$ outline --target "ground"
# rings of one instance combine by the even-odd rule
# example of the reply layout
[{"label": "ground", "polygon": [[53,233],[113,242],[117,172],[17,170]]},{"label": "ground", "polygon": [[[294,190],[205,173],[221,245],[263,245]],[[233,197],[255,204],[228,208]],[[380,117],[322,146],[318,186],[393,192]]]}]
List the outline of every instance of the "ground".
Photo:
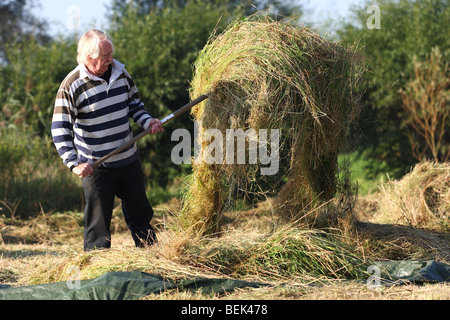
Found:
[{"label": "ground", "polygon": [[[40,283],[63,281],[67,279],[68,268],[74,265],[81,270],[80,277],[85,278],[95,277],[109,271],[137,270],[160,274],[175,278],[218,277],[229,277],[225,267],[218,265],[221,260],[206,253],[215,251],[205,244],[194,246],[192,240],[176,236],[164,227],[168,220],[177,209],[179,202],[175,200],[156,208],[155,224],[159,230],[160,243],[154,248],[137,249],[133,247],[132,240],[119,213],[114,214],[112,249],[96,253],[83,253],[82,248],[82,214],[69,213],[57,215],[44,215],[27,221],[0,219],[0,285],[21,286]],[[410,300],[450,300],[450,283],[408,284],[371,289],[365,281],[358,281],[335,279],[324,279],[300,276],[289,279],[268,279],[254,273],[240,277],[247,280],[266,281],[271,287],[238,289],[225,295],[204,295],[196,293],[173,290],[145,297],[149,300],[195,299],[248,300]],[[393,259],[405,258],[434,259],[449,263],[450,243],[447,235],[404,226],[373,224],[365,216],[365,222],[359,222],[359,234],[362,238],[369,233],[371,244],[376,243],[380,252],[391,254]],[[261,207],[229,214],[228,236],[235,241],[237,237],[248,237],[254,241],[249,230],[270,224],[271,218]],[[225,239],[216,241],[216,249],[228,245],[233,241]]]}]

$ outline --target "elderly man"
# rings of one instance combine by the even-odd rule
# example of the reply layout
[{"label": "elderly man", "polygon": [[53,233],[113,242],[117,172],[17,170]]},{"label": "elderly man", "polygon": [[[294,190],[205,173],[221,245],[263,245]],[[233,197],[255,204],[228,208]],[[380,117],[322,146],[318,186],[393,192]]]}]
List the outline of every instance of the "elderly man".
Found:
[{"label": "elderly man", "polygon": [[123,64],[113,59],[114,46],[111,38],[104,32],[97,30],[91,30],[82,36],[78,44],[78,66],[66,76],[57,93],[52,122],[52,133],[54,144],[64,164],[68,166],[72,172],[81,178],[84,190],[86,203],[85,209],[84,250],[110,248],[111,244],[110,226],[115,196],[122,200],[122,208],[126,223],[137,247],[151,245],[156,242],[156,235],[150,224],[154,212],[146,196],[144,179],[137,148],[134,144],[106,161],[94,170],[91,166],[94,162],[133,138],[129,118],[145,130],[151,128],[152,135],[163,131],[160,121],[145,111],[137,88]]}]

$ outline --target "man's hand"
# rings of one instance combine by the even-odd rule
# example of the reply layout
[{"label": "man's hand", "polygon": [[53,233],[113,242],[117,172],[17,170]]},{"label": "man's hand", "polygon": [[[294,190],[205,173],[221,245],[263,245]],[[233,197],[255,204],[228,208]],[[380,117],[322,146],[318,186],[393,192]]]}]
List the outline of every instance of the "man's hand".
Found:
[{"label": "man's hand", "polygon": [[158,119],[152,118],[149,125],[149,128],[151,128],[151,134],[155,134],[157,133],[164,132],[164,128],[163,128],[160,120]]},{"label": "man's hand", "polygon": [[85,163],[81,164],[79,164],[79,165],[73,168],[72,172],[79,176],[81,178],[87,177],[93,173],[93,169],[89,164]]}]

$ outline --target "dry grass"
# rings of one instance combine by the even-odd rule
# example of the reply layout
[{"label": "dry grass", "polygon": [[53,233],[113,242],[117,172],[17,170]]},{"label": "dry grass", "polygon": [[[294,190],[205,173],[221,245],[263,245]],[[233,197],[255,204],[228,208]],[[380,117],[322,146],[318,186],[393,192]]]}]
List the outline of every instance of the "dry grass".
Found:
[{"label": "dry grass", "polygon": [[371,200],[365,205],[375,207],[375,212],[371,218],[371,222],[398,224],[416,227],[431,229],[439,231],[448,232],[448,215],[450,212],[450,163],[422,162],[415,166],[411,172],[399,180],[389,181],[385,183],[380,183],[379,190],[376,194],[370,196]]},{"label": "dry grass", "polygon": [[[146,299],[400,299],[449,299],[449,283],[419,286],[415,284],[380,288],[374,292],[364,284],[368,277],[367,266],[376,260],[435,260],[450,263],[450,241],[447,228],[431,230],[421,226],[404,225],[387,223],[392,217],[384,221],[377,214],[384,198],[376,198],[379,204],[370,208],[371,215],[360,215],[365,221],[341,220],[337,219],[336,228],[317,229],[299,228],[298,224],[281,224],[273,209],[274,200],[267,200],[256,205],[224,213],[221,233],[213,237],[192,237],[193,232],[178,232],[176,216],[181,209],[180,199],[155,207],[159,244],[148,248],[135,248],[120,213],[114,211],[112,249],[85,253],[82,248],[82,215],[76,213],[54,214],[43,214],[28,220],[0,217],[0,284],[11,284],[15,286],[64,281],[69,278],[74,267],[78,268],[80,279],[91,279],[111,271],[141,271],[160,275],[176,280],[199,278],[229,278],[262,282],[271,285],[263,289],[240,289],[231,294],[210,296],[199,293],[171,290],[159,295],[150,295]],[[390,182],[397,188],[401,186],[414,186],[409,194],[404,189],[402,193],[403,200],[416,198],[415,190],[429,190],[433,187],[435,213],[447,204],[448,188],[443,188],[441,182],[447,183],[448,172],[440,165],[423,163],[400,181]],[[332,207],[336,210],[348,209],[352,204],[342,204],[338,197]],[[418,223],[437,226],[427,220],[417,219]],[[362,211],[364,207],[356,207],[356,212]],[[351,227],[342,227],[351,222]],[[376,223],[370,219],[375,216]],[[380,188],[388,189],[383,184]]]},{"label": "dry grass", "polygon": [[[170,290],[158,295],[150,295],[144,299],[180,299],[184,300],[215,299],[308,299],[380,299],[449,299],[449,284],[441,284],[420,286],[412,284],[371,290],[365,284],[367,266],[373,259],[435,259],[449,263],[449,239],[438,233],[404,226],[373,224],[369,222],[357,223],[355,233],[346,234],[339,230],[322,230],[300,229],[294,225],[278,224],[278,219],[272,215],[272,201],[267,201],[239,211],[225,213],[225,224],[221,236],[210,238],[193,238],[189,232],[181,233],[171,229],[170,217],[160,218],[155,222],[159,227],[159,244],[149,248],[134,248],[130,235],[124,231],[124,223],[118,215],[114,223],[113,249],[88,252],[82,252],[82,227],[67,216],[68,225],[62,226],[58,215],[40,216],[30,220],[13,222],[0,219],[0,232],[3,236],[3,241],[0,245],[0,282],[19,286],[68,280],[74,267],[79,268],[81,279],[94,278],[111,271],[141,271],[157,274],[176,280],[199,278],[229,278],[263,282],[271,285],[262,289],[240,289],[225,295],[204,295],[198,292]],[[180,206],[172,202],[155,210],[174,210]],[[34,243],[29,242],[29,229],[41,235],[35,234]],[[15,227],[14,238],[8,229]]]},{"label": "dry grass", "polygon": [[[135,270],[158,274],[174,279],[183,279],[201,277],[216,277],[237,278],[248,280],[273,281],[277,282],[297,279],[296,281],[342,278],[357,279],[367,276],[361,267],[365,262],[346,245],[323,232],[290,228],[285,228],[268,233],[245,230],[230,230],[220,238],[206,239],[193,239],[186,233],[184,237],[177,233],[166,231],[159,233],[159,243],[153,247],[144,249],[134,248],[127,234],[116,234],[112,241],[116,246],[112,249],[85,253],[80,250],[81,242],[75,245],[47,244],[47,252],[41,252],[47,258],[25,272],[21,271],[17,283],[22,285],[64,281],[70,276],[68,270],[73,266],[79,267],[81,279],[95,278],[107,272]],[[27,253],[17,252],[17,258],[26,257]],[[12,257],[15,255],[5,251],[4,255]],[[53,255],[48,248],[57,248]],[[11,245],[3,244],[4,249],[10,248]],[[64,250],[56,254],[60,249]]]},{"label": "dry grass", "polygon": [[[344,141],[349,125],[359,115],[359,98],[358,85],[362,72],[362,59],[356,52],[324,39],[309,29],[297,27],[287,22],[277,22],[265,17],[256,16],[235,22],[222,34],[212,37],[195,62],[195,75],[192,81],[191,92],[192,97],[209,92],[207,100],[193,108],[192,115],[201,123],[202,151],[208,150],[209,140],[202,136],[209,129],[217,129],[225,136],[227,129],[258,130],[280,130],[280,142],[279,146],[280,166],[278,173],[272,176],[261,174],[262,163],[252,164],[246,158],[246,164],[230,164],[224,165],[208,164],[208,152],[204,163],[195,165],[190,189],[185,198],[184,209],[180,217],[183,226],[197,226],[193,230],[200,234],[211,234],[220,230],[221,215],[236,194],[259,200],[275,197],[274,209],[279,217],[287,221],[297,220],[307,213],[314,212],[307,217],[315,220],[320,210],[316,210],[334,197],[336,190],[337,157]],[[251,141],[247,141],[245,153],[249,154]],[[223,150],[226,155],[226,143]]]},{"label": "dry grass", "polygon": [[413,285],[415,284],[389,287],[382,287],[376,290],[369,289],[365,283],[335,281],[323,286],[300,285],[284,286],[276,286],[271,288],[239,289],[222,299],[261,300],[450,300],[450,284],[428,284],[421,286]]},{"label": "dry grass", "polygon": [[[70,275],[69,271],[74,266],[79,266],[81,278],[92,278],[109,271],[121,271],[140,270],[165,275],[173,279],[181,279],[202,277],[219,278],[228,277],[224,273],[218,271],[218,265],[213,266],[212,259],[208,266],[197,263],[199,257],[191,258],[184,250],[188,249],[186,240],[181,240],[177,243],[163,239],[163,246],[150,249],[137,249],[133,248],[128,234],[115,234],[113,239],[117,248],[102,252],[88,253],[81,252],[81,245],[74,243],[68,245],[56,244],[0,244],[1,259],[0,264],[0,283],[7,283],[15,285],[24,285],[67,280]],[[225,295],[204,295],[199,292],[181,291],[177,289],[165,291],[161,294],[153,294],[144,298],[148,300],[199,300],[203,299],[264,300],[400,300],[448,300],[450,296],[450,287],[448,283],[418,285],[414,284],[381,288],[377,290],[369,289],[364,282],[334,280],[324,277],[302,276],[297,278],[293,277],[269,281],[265,278],[265,282],[271,284],[268,288],[240,289]],[[247,280],[259,281],[264,280],[258,275],[246,275]],[[214,247],[211,243],[208,248]]]}]

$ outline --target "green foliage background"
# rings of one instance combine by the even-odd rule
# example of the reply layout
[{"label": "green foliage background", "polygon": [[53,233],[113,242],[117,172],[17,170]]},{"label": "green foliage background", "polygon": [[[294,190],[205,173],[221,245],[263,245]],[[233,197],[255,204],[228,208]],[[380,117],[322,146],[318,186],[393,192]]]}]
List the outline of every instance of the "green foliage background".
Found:
[{"label": "green foliage background", "polygon": [[[354,19],[339,26],[337,33],[341,41],[345,43],[359,42],[363,47],[368,60],[367,84],[364,109],[361,115],[359,125],[353,133],[353,147],[361,156],[371,159],[366,168],[374,174],[389,172],[392,178],[398,178],[405,174],[417,161],[413,158],[406,125],[407,116],[402,107],[401,91],[413,75],[413,61],[415,56],[419,61],[427,61],[434,47],[438,47],[443,54],[443,61],[449,61],[450,49],[450,37],[448,37],[448,26],[450,19],[450,4],[448,0],[383,0],[377,1],[380,11],[381,24],[380,29],[369,29],[365,23],[372,13],[367,13],[367,9],[374,1],[366,0],[360,7],[354,10]],[[447,131],[447,137],[446,141],[450,141],[450,131]]]},{"label": "green foliage background", "polygon": [[[76,65],[76,45],[80,34],[47,39],[39,28],[39,34],[10,32],[7,43],[1,40],[0,89],[0,214],[25,216],[44,211],[80,210],[82,206],[81,184],[63,165],[51,142],[50,126],[56,92],[62,80]],[[357,170],[369,172],[374,178],[386,173],[395,178],[404,175],[416,161],[412,156],[407,134],[406,117],[399,92],[412,77],[413,60],[426,61],[432,49],[438,46],[445,62],[449,60],[450,41],[448,35],[448,22],[450,18],[450,8],[448,0],[379,0],[377,4],[381,11],[381,29],[368,29],[366,23],[370,15],[366,10],[373,2],[368,0],[354,10],[353,20],[337,24],[335,31],[338,40],[350,45],[358,41],[369,61],[366,83],[365,105],[359,123],[350,134],[348,148],[351,158],[363,166]],[[219,32],[235,19],[255,12],[254,2],[259,10],[277,4],[274,10],[280,14],[301,16],[302,10],[301,2],[260,0],[252,1],[218,0],[214,1],[196,0],[133,1],[115,0],[111,2],[108,32],[113,36],[116,49],[115,58],[124,63],[138,86],[147,109],[153,116],[162,118],[188,102],[193,62],[214,31]],[[138,143],[150,190],[156,190],[152,202],[157,203],[165,199],[159,191],[170,187],[176,177],[189,172],[190,168],[172,165],[170,153],[175,142],[170,141],[170,133],[176,128],[194,129],[191,119],[186,115],[168,124],[164,135],[150,136]],[[4,0],[0,0],[0,14],[4,13]]]}]

